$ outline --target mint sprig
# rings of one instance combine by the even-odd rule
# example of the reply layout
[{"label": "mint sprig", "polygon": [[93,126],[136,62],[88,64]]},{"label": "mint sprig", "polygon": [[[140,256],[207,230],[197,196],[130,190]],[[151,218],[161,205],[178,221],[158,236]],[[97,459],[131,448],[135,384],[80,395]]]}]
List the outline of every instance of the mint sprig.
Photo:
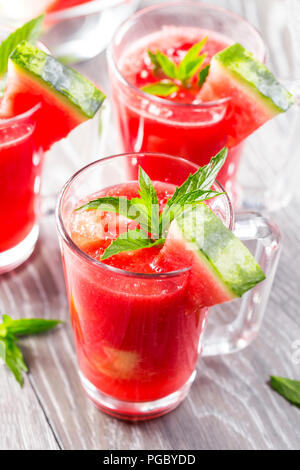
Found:
[{"label": "mint sprig", "polygon": [[194,76],[202,65],[204,61],[208,54],[202,54],[200,57],[199,55],[208,38],[207,36],[201,41],[192,46],[187,52],[182,60],[177,67],[177,78],[183,83],[187,82],[187,81]]},{"label": "mint sprig", "polygon": [[25,40],[35,43],[38,39],[40,37],[44,15],[43,15],[31,20],[10,34],[0,45],[0,77],[3,77],[7,70],[9,57],[18,44]]},{"label": "mint sprig", "polygon": [[271,381],[270,383],[273,389],[291,403],[296,406],[300,408],[300,381],[290,379],[282,377],[275,376],[271,376]]},{"label": "mint sprig", "polygon": [[173,195],[167,202],[161,214],[159,216],[159,203],[156,191],[151,180],[144,170],[140,166],[139,171],[139,197],[128,199],[124,197],[105,197],[92,200],[75,210],[98,210],[118,213],[136,222],[139,226],[135,229],[122,234],[112,242],[102,255],[101,260],[105,260],[110,257],[120,252],[129,251],[150,247],[164,242],[167,231],[172,221],[184,211],[206,200],[224,193],[212,190],[210,189],[213,184],[219,171],[224,163],[228,152],[227,148],[223,148],[217,155],[212,158],[208,165],[199,168],[196,173],[190,175],[184,183],[179,187],[177,187]]},{"label": "mint sprig", "polygon": [[[168,96],[179,90],[178,84],[184,87],[189,87],[191,80],[198,72],[208,54],[199,55],[208,38],[204,37],[200,42],[193,45],[187,52],[181,62],[177,64],[170,59],[167,55],[158,50],[155,53],[149,50],[148,54],[154,68],[154,73],[163,72],[166,77],[172,81],[162,80],[142,87],[141,90],[147,93],[159,96]],[[198,85],[202,86],[208,74],[209,67],[207,66],[200,70],[198,81]]]},{"label": "mint sprig", "polygon": [[210,189],[215,181],[217,176],[227,157],[228,150],[225,146],[218,154],[211,158],[210,162],[205,166],[199,168],[196,173],[190,175],[182,185],[176,189],[172,197],[168,200],[160,218],[160,233],[164,236],[168,229],[171,222],[186,209],[186,205],[189,204],[194,205],[221,194],[221,193]]},{"label": "mint sprig", "polygon": [[17,343],[17,337],[39,334],[52,329],[62,322],[58,320],[49,320],[36,318],[32,319],[25,319],[13,320],[9,315],[2,315],[2,323],[0,323],[0,357],[7,366],[9,368],[20,385],[22,387],[24,382],[23,373],[29,372],[21,351]]}]

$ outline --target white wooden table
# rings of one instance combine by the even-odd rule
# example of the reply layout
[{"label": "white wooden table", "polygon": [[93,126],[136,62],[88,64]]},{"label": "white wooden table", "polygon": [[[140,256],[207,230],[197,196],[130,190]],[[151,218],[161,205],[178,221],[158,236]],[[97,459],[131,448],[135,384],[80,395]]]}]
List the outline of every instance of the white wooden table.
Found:
[{"label": "white wooden table", "polygon": [[[0,277],[0,310],[14,316],[59,318],[65,321],[66,325],[46,335],[22,341],[22,348],[30,368],[23,391],[4,367],[0,366],[0,449],[239,449],[300,449],[300,411],[270,389],[267,383],[271,373],[300,380],[300,365],[292,361],[292,343],[300,337],[300,296],[299,279],[300,257],[300,193],[297,193],[289,206],[274,215],[283,233],[284,247],[263,324],[259,336],[252,345],[242,352],[234,355],[199,360],[197,377],[188,397],[177,410],[159,419],[134,425],[116,420],[99,412],[86,398],[80,387],[58,243],[53,215],[42,218],[40,238],[35,252],[27,263],[13,272]],[[288,2],[296,3],[300,0],[221,0],[210,2],[225,6],[245,16],[261,30],[270,50],[270,56],[275,72],[284,68],[288,76],[294,74],[296,64],[288,59],[282,45],[290,44],[285,17]],[[72,165],[64,160],[58,167],[49,154],[44,176],[45,188],[60,186],[73,170]],[[106,74],[101,56],[78,67],[92,78],[105,81]],[[274,40],[274,24],[281,39]]]}]

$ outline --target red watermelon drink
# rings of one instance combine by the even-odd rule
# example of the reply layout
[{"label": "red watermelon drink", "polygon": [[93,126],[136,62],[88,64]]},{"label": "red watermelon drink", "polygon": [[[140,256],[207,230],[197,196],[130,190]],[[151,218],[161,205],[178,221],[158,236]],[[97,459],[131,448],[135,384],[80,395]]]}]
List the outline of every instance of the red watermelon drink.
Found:
[{"label": "red watermelon drink", "polygon": [[[208,5],[191,2],[178,2],[151,7],[141,11],[125,23],[116,34],[109,51],[109,60],[113,102],[123,151],[138,151],[163,152],[186,158],[199,165],[207,164],[211,155],[216,153],[225,145],[230,148],[228,158],[219,175],[219,180],[231,194],[233,191],[244,139],[258,127],[276,114],[271,107],[263,103],[263,96],[252,97],[252,86],[258,86],[257,83],[252,84],[243,74],[237,78],[227,74],[231,64],[226,63],[222,72],[211,66],[220,52],[236,43],[240,43],[260,61],[264,61],[265,49],[261,37],[253,27],[241,18],[225,10]],[[236,63],[240,60],[238,55],[233,55],[230,61]],[[277,113],[286,110],[279,105]]]},{"label": "red watermelon drink", "polygon": [[[158,416],[172,410],[185,397],[195,376],[195,367],[207,318],[208,306],[234,299],[265,278],[264,274],[244,245],[232,233],[232,214],[228,195],[211,193],[210,187],[219,192],[220,186],[213,181],[225,158],[225,150],[214,158],[206,169],[198,169],[192,162],[165,155],[127,154],[100,160],[82,169],[63,188],[57,207],[57,220],[81,380],[87,395],[105,412],[127,419],[144,419]],[[160,181],[152,181],[140,167],[138,181],[128,177],[128,164],[144,166],[150,156],[165,174]],[[203,252],[212,265],[207,264],[196,245],[200,242],[201,226],[204,239]],[[183,220],[181,206],[183,199],[187,202],[186,229]],[[178,203],[175,219],[169,211],[176,206],[167,202],[171,200]],[[146,223],[145,215],[151,202],[151,220]],[[226,264],[219,256],[222,248],[228,257]],[[196,214],[200,225],[193,225]],[[192,200],[196,195],[198,202],[193,206]],[[198,234],[195,240],[195,226]]]},{"label": "red watermelon drink", "polygon": [[[76,72],[64,66],[48,54],[25,41],[18,43],[18,38],[22,38],[23,28],[10,35],[3,47],[0,43],[1,58],[1,71],[4,76],[4,90],[0,105],[0,223],[1,227],[0,240],[0,273],[11,270],[28,258],[34,249],[38,234],[39,197],[41,182],[41,173],[44,154],[55,142],[68,135],[70,131],[81,123],[93,117],[103,102],[104,96],[93,84]],[[4,63],[6,57],[8,67]],[[10,46],[13,50],[9,51]]]},{"label": "red watermelon drink", "polygon": [[0,173],[1,183],[0,188],[1,222],[0,245],[0,265],[6,261],[14,268],[14,260],[13,251],[14,247],[18,247],[19,256],[28,256],[28,250],[32,249],[36,241],[38,233],[36,218],[43,152],[36,147],[34,138],[36,115],[39,105],[26,112],[8,120],[0,120]]}]

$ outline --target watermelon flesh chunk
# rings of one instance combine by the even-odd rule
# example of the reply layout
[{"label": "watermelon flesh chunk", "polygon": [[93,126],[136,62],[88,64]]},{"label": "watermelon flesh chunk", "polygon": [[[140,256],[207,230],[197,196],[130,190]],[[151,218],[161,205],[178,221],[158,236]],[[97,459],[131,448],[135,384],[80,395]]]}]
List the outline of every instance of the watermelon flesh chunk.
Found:
[{"label": "watermelon flesh chunk", "polygon": [[265,279],[265,275],[248,249],[223,223],[204,202],[185,212],[171,223],[164,246],[153,262],[158,272],[174,271],[186,267],[190,267],[189,294],[191,304],[207,307],[226,302],[241,296],[260,282]]},{"label": "watermelon flesh chunk", "polygon": [[229,138],[227,144],[229,148],[239,143],[270,119],[283,112],[287,111],[294,102],[292,95],[279,83],[270,71],[240,44],[236,43],[215,55],[212,59],[208,76],[198,95],[198,99],[202,102],[206,102],[229,98],[228,107],[226,116],[228,133]]},{"label": "watermelon flesh chunk", "polygon": [[9,60],[7,76],[7,84],[0,108],[0,118],[5,119],[22,114],[40,103],[41,106],[36,116],[36,129],[35,133],[36,145],[46,151],[56,142],[68,135],[72,129],[94,116],[103,103],[105,96],[94,84],[73,69],[65,66],[51,56],[40,50],[28,42],[24,41],[18,45],[11,55]]}]

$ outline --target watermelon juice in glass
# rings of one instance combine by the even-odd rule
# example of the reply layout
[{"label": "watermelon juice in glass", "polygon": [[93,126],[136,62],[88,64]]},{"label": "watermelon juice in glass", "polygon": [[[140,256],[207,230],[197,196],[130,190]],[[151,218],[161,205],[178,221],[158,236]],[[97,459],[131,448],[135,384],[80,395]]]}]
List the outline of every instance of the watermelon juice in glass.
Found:
[{"label": "watermelon juice in glass", "polygon": [[[4,47],[0,42],[1,54],[1,70],[0,83],[3,90],[0,104],[0,273],[12,270],[28,258],[34,249],[38,236],[39,197],[40,195],[42,166],[45,152],[49,150],[54,143],[67,136],[71,130],[94,116],[104,100],[105,95],[83,76],[62,64],[46,52],[42,44],[37,47],[22,38],[29,34],[30,28],[28,24],[14,32],[3,31],[1,35],[5,40]],[[30,24],[36,29],[40,19]]]},{"label": "watermelon juice in glass", "polygon": [[31,253],[35,245],[38,235],[37,215],[38,209],[38,198],[40,190],[40,179],[43,156],[43,151],[35,146],[34,135],[36,123],[36,116],[39,104],[25,113],[7,120],[0,120],[0,208],[1,212],[0,221],[1,228],[0,237],[0,272],[13,268],[26,259]]},{"label": "watermelon juice in glass", "polygon": [[[1,230],[0,235],[0,274],[9,271],[24,262],[31,254],[38,238],[39,230],[37,219],[39,211],[39,198],[41,183],[41,176],[44,152],[40,145],[37,145],[35,135],[37,119],[40,108],[40,103],[36,102],[24,107],[23,112],[11,113],[8,118],[1,113],[1,108],[4,99],[2,95],[0,99],[0,221]],[[8,36],[11,30],[4,28],[0,31],[0,42]]]},{"label": "watermelon juice in glass", "polygon": [[[193,251],[186,252],[182,239],[174,237],[175,220],[170,226],[166,242],[138,250],[121,252],[105,260],[100,259],[120,234],[128,236],[129,231],[136,231],[136,221],[109,210],[107,204],[102,210],[95,206],[90,210],[81,206],[92,199],[122,197],[130,200],[139,196],[138,182],[128,168],[140,165],[150,176],[157,194],[160,212],[174,192],[199,167],[186,160],[161,154],[145,154],[139,153],[109,157],[90,164],[75,174],[64,187],[59,198],[56,216],[81,382],[89,398],[102,410],[114,416],[130,420],[154,418],[174,409],[185,397],[195,377],[195,369],[198,356],[203,349],[205,354],[216,354],[237,351],[252,341],[260,324],[278,258],[278,231],[268,220],[244,213],[240,229],[244,238],[258,239],[261,233],[265,238],[259,249],[259,262],[267,277],[266,281],[256,285],[248,297],[243,297],[243,308],[236,313],[235,323],[220,331],[211,339],[207,353],[203,338],[208,312],[207,306],[233,298],[221,288],[218,279],[210,277],[204,263],[192,263]],[[229,197],[225,193],[202,204],[222,228],[221,240],[225,230],[228,237],[233,227],[233,215]],[[255,275],[249,265],[244,273],[252,286],[264,278],[255,261]],[[205,232],[212,235],[220,229],[214,225]],[[215,183],[214,190],[221,190],[219,184]],[[275,250],[269,250],[271,243]],[[216,241],[211,246],[214,251]],[[153,164],[148,165],[150,157]]]},{"label": "watermelon juice in glass", "polygon": [[242,142],[230,138],[231,128],[240,115],[235,115],[228,119],[230,108],[230,97],[201,104],[197,99],[197,87],[166,97],[151,95],[142,91],[142,87],[157,80],[153,74],[151,61],[147,53],[149,49],[153,51],[160,50],[175,61],[183,57],[188,49],[207,35],[207,41],[202,50],[207,56],[203,65],[209,64],[212,56],[229,45],[238,42],[253,53],[262,62],[265,56],[264,44],[258,32],[248,23],[240,17],[226,10],[214,6],[189,1],[161,4],[142,10],[125,22],[117,32],[109,49],[108,56],[114,111],[123,151],[164,152],[189,159],[199,165],[206,164],[212,156],[225,145],[230,146],[228,158],[219,176],[220,181],[231,194],[242,150]]}]

